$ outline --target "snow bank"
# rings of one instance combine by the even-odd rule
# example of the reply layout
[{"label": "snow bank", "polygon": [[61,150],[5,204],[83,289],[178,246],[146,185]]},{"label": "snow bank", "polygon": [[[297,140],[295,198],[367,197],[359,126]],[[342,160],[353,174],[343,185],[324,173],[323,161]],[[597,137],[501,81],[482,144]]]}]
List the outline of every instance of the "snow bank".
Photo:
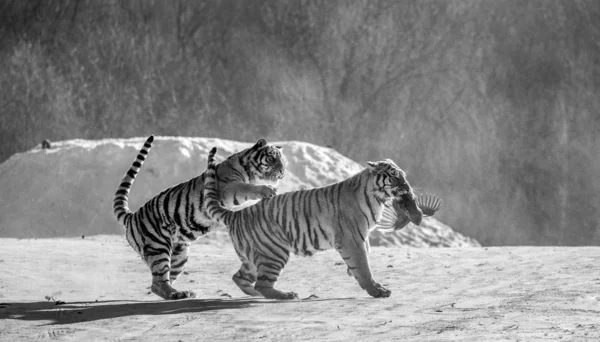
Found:
[{"label": "snow bank", "polygon": [[[0,237],[32,238],[105,234],[123,234],[123,230],[114,219],[112,212],[112,201],[115,190],[143,144],[145,137],[132,139],[74,140],[52,143],[52,149],[43,149],[39,146],[27,152],[13,155],[0,166]],[[218,161],[231,154],[248,147],[252,144],[220,139],[209,138],[157,137],[146,161],[132,188],[130,196],[130,207],[134,211],[149,199],[164,189],[194,177],[205,170],[208,151],[213,146],[219,146]],[[288,161],[288,176],[278,184],[279,192],[283,192],[329,184],[346,178],[362,170],[362,166],[331,149],[302,142],[279,142]],[[468,246],[479,245],[476,241],[462,236],[433,218],[426,218],[419,228],[411,224],[398,233],[387,233],[375,232],[372,236],[372,245],[451,246]],[[221,239],[225,233],[209,234],[208,238]]]}]

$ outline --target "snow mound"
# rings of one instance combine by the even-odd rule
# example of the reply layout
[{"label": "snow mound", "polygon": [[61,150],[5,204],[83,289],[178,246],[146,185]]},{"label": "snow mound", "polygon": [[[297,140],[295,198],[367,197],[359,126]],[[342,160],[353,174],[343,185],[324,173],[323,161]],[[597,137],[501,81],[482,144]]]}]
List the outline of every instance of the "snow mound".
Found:
[{"label": "snow mound", "polygon": [[372,246],[400,246],[423,247],[477,247],[482,246],[475,239],[468,237],[454,231],[453,229],[432,217],[425,217],[420,226],[416,226],[410,223],[400,231],[389,233],[385,233],[378,231],[371,233],[370,238],[370,242]]},{"label": "snow mound", "polygon": [[[52,149],[43,149],[39,146],[27,152],[16,154],[0,165],[0,237],[34,238],[107,234],[124,234],[123,228],[116,222],[112,212],[112,202],[117,186],[135,158],[146,138],[82,140],[71,140],[52,143]],[[130,207],[134,211],[162,190],[196,176],[205,171],[208,151],[214,146],[219,146],[217,161],[223,161],[226,156],[253,145],[248,143],[212,138],[156,137],[149,155],[134,183],[130,195]],[[362,170],[363,166],[330,149],[303,142],[289,141],[273,143],[283,146],[283,152],[286,157],[288,173],[278,186],[279,193],[329,184],[346,178]],[[419,228],[411,224],[398,233],[372,232],[372,245],[449,246],[480,246],[475,240],[463,236],[432,218],[426,218]],[[208,234],[209,239],[223,239],[226,233]]]}]

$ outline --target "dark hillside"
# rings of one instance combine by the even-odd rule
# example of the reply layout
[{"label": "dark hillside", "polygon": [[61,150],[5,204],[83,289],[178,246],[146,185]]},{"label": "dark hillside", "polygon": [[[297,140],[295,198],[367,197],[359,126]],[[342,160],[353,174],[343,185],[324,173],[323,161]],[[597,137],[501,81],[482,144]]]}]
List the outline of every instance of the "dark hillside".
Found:
[{"label": "dark hillside", "polygon": [[446,203],[437,218],[486,245],[515,244],[547,244],[578,245],[600,244],[600,114],[600,1],[569,0],[335,1],[331,0],[189,1],[0,0],[0,160],[39,144],[43,139],[97,138],[160,135],[203,136],[254,142],[260,136],[273,140],[301,140],[332,147],[358,162],[392,157],[408,173],[412,183],[439,194]]}]

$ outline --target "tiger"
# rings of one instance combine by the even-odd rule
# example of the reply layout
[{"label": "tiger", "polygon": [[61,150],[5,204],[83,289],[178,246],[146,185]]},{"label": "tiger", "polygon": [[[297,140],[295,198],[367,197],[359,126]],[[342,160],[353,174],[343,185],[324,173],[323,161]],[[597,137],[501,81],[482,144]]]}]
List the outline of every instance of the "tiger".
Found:
[{"label": "tiger", "polygon": [[[154,139],[152,134],[145,142],[137,157],[123,178],[114,196],[113,208],[116,219],[126,229],[126,239],[131,246],[143,259],[149,267],[152,275],[151,292],[164,299],[169,300],[197,297],[193,291],[179,291],[171,285],[183,271],[187,262],[190,243],[218,227],[203,211],[203,198],[204,174],[164,190],[148,201],[134,213],[129,209],[128,202],[129,192],[135,178],[148,154]],[[216,196],[220,204],[228,208],[239,205],[249,200],[256,200],[272,196],[277,192],[274,187],[286,172],[280,146],[268,145],[265,139],[260,139],[251,147],[230,156],[216,167],[218,182]]]},{"label": "tiger", "polygon": [[279,291],[274,287],[291,253],[301,256],[310,256],[317,252],[334,248],[338,251],[353,276],[363,290],[373,297],[389,297],[392,292],[374,280],[367,255],[369,234],[381,217],[383,208],[393,199],[402,197],[407,204],[409,219],[417,225],[421,223],[423,213],[420,208],[414,204],[415,196],[404,171],[391,160],[369,162],[364,170],[342,181],[330,185],[280,194],[265,198],[253,205],[234,212],[220,205],[216,186],[215,147],[210,151],[204,181],[205,212],[213,220],[224,224],[227,228],[236,252],[242,263],[240,268],[231,278],[242,292],[251,296],[260,296],[270,299],[298,299],[297,293]]}]

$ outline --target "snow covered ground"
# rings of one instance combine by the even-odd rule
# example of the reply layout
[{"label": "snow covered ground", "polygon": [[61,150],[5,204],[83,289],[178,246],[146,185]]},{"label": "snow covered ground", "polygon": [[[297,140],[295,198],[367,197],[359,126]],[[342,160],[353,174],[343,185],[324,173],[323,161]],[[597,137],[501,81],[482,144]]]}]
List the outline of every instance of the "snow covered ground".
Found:
[{"label": "snow covered ground", "polygon": [[340,255],[331,250],[306,258],[292,256],[277,284],[281,290],[298,292],[301,301],[277,301],[252,298],[244,295],[230,279],[241,264],[230,245],[207,240],[192,246],[187,270],[175,284],[178,288],[193,290],[199,295],[197,299],[165,302],[149,292],[150,274],[146,267],[120,235],[101,235],[84,238],[23,239],[5,238],[0,241],[0,341],[60,340],[67,341],[422,341],[600,341],[600,247],[528,247],[450,248],[374,247],[370,254],[370,263],[375,279],[392,291],[391,298],[377,299],[371,297],[347,274]]}]

